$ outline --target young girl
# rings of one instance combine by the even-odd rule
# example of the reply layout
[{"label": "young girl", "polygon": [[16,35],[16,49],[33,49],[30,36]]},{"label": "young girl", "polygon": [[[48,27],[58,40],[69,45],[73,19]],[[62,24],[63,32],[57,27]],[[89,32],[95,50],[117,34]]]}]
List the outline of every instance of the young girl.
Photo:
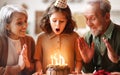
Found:
[{"label": "young girl", "polygon": [[31,37],[27,35],[26,36],[27,25],[28,27],[27,20],[28,17],[25,9],[21,7],[14,5],[5,5],[7,6],[3,6],[0,11],[0,75],[31,75],[34,71],[34,61],[32,56],[33,56],[35,48],[35,43],[32,37]]},{"label": "young girl", "polygon": [[35,54],[34,57],[36,61],[36,73],[33,75],[40,75],[42,70],[44,74],[46,71],[47,64],[48,65],[52,63],[51,58],[55,55],[57,56],[62,55],[64,57],[66,65],[67,63],[70,68],[71,73],[72,72],[74,71],[78,73],[81,71],[81,60],[82,60],[78,50],[77,42],[77,38],[80,36],[75,32],[74,31],[75,26],[76,28],[76,24],[74,20],[73,22],[71,11],[68,5],[63,1],[67,1],[65,0],[59,0],[57,1],[52,3],[45,12],[41,19],[40,24],[40,26],[43,31],[43,32],[39,34],[37,41]]}]

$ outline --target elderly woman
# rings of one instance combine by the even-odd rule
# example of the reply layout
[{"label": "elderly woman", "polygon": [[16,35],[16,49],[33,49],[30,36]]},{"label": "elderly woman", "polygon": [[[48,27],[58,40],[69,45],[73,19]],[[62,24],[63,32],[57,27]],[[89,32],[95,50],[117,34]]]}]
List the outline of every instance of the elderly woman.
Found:
[{"label": "elderly woman", "polygon": [[28,17],[25,9],[21,7],[13,5],[5,5],[7,6],[3,6],[0,11],[0,75],[31,75],[33,73],[34,69],[34,61],[32,55],[33,57],[35,47],[35,43],[32,37],[31,37],[27,35],[26,36],[27,25],[28,27],[27,20]]}]

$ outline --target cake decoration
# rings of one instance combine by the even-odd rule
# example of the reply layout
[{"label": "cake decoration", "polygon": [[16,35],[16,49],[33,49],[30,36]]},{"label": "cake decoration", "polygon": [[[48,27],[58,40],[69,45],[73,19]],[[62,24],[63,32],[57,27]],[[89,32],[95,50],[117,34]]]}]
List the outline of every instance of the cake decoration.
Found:
[{"label": "cake decoration", "polygon": [[60,54],[55,54],[51,56],[51,64],[47,65],[46,70],[46,75],[68,75],[70,72],[70,68],[69,67],[65,62],[64,57]]},{"label": "cake decoration", "polygon": [[67,8],[67,0],[55,0],[57,1],[53,4],[57,7],[62,8]]},{"label": "cake decoration", "polygon": [[48,69],[46,71],[46,75],[68,75],[70,72],[70,68],[66,65],[67,66],[63,65],[65,66],[57,65],[48,65],[46,69]]}]

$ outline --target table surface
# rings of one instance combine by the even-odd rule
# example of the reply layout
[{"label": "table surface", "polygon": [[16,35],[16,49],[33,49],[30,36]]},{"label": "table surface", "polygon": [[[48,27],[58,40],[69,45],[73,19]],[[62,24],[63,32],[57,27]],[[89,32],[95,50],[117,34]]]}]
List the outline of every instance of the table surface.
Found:
[{"label": "table surface", "polygon": [[[93,75],[93,73],[83,73],[81,74],[67,74],[70,75]],[[45,75],[47,74],[42,74]]]},{"label": "table surface", "polygon": [[[70,75],[93,75],[93,73],[84,73],[82,74],[67,74]],[[111,75],[120,75],[120,72],[111,72]],[[47,74],[42,74],[45,75]]]},{"label": "table surface", "polygon": [[[94,75],[91,73],[87,73],[89,74],[67,74],[70,75]],[[41,75],[45,75],[47,74],[43,74]]]}]

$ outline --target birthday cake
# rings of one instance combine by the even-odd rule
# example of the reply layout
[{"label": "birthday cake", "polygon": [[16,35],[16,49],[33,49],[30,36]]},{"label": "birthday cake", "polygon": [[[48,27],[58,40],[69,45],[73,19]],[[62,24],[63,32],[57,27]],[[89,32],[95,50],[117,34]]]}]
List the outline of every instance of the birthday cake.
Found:
[{"label": "birthday cake", "polygon": [[46,75],[68,75],[70,72],[70,68],[66,65],[49,65],[48,67],[47,65]]}]

